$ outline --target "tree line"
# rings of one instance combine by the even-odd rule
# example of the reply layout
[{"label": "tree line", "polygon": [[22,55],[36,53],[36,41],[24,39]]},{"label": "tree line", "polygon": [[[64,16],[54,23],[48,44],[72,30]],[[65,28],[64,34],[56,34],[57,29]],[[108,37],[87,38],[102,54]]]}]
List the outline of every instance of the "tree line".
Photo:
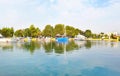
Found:
[{"label": "tree line", "polygon": [[33,26],[35,25],[30,25],[30,27],[23,29],[19,29],[15,31],[14,32],[14,28],[13,27],[9,28],[10,27],[4,27],[0,29],[0,34],[5,37],[14,37],[12,36],[21,37],[36,37],[34,38],[41,37],[54,37],[58,34],[62,35],[66,35],[68,37],[74,37],[79,34],[83,35],[88,38],[100,38],[104,36],[104,37],[108,38],[108,35],[103,33],[102,31],[100,34],[91,33],[93,32],[89,29],[88,29],[84,31],[80,29],[76,28],[72,26],[67,25],[66,27],[64,24],[56,24],[55,27],[54,27],[50,25],[46,25],[44,29],[41,31],[40,28]]}]

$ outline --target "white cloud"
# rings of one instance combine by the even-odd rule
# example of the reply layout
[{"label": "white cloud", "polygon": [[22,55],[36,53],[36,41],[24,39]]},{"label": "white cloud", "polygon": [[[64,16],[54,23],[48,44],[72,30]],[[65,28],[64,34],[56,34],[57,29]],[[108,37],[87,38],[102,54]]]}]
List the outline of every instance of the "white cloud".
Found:
[{"label": "white cloud", "polygon": [[[111,29],[109,30],[109,28],[107,29],[103,29],[103,28],[115,25],[115,26],[119,26],[118,23],[119,25],[120,16],[119,18],[116,16],[119,16],[119,13],[120,11],[118,10],[120,7],[119,3],[120,4],[117,0],[116,1],[112,0],[111,2],[113,2],[108,6],[99,8],[95,8],[91,6],[91,7],[84,4],[84,1],[86,0],[78,0],[72,1],[74,0],[69,0],[69,3],[67,0],[61,1],[63,0],[59,0],[58,3],[57,7],[56,5],[55,8],[59,13],[59,16],[57,18],[59,19],[56,21],[62,22],[68,24],[75,25],[77,27],[85,29],[91,29],[96,32],[96,31],[110,31]],[[113,21],[117,22],[115,24],[112,24],[112,20]],[[113,27],[112,29],[114,30]],[[117,21],[116,20],[117,17]],[[116,31],[118,31],[117,29]]]},{"label": "white cloud", "polygon": [[[120,32],[118,27],[120,23],[119,24],[120,16],[120,9],[119,11],[120,5],[120,1],[118,0],[110,0],[110,2],[109,6],[98,8],[93,7],[95,6],[90,6],[85,3],[86,1],[90,1],[88,0],[46,0],[43,2],[40,1],[42,0],[35,0],[37,1],[29,0],[0,0],[0,8],[2,8],[1,11],[1,19],[0,17],[1,22],[0,24],[4,25],[5,24],[9,26],[10,25],[12,26],[13,24],[20,25],[26,25],[26,28],[30,23],[38,25],[40,28],[44,26],[39,26],[40,25],[52,24],[54,25],[57,23],[62,23],[70,25],[75,25],[73,26],[78,27],[81,29],[90,29],[96,32],[97,31],[110,31],[114,30],[114,29],[119,31]],[[105,27],[110,27],[108,26],[113,26],[116,28],[110,28],[112,29],[107,28],[103,29]],[[19,26],[14,26],[17,27]],[[45,3],[46,1],[46,5]],[[114,21],[114,25],[113,23]],[[48,1],[50,2],[47,2]]]}]

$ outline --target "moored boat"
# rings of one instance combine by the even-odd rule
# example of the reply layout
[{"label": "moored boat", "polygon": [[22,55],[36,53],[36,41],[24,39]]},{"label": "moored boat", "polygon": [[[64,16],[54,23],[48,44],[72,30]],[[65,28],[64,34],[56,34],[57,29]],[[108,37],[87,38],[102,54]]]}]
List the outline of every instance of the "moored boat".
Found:
[{"label": "moored boat", "polygon": [[82,35],[78,34],[80,35],[75,36],[74,40],[83,41],[87,40],[86,39],[86,37]]}]

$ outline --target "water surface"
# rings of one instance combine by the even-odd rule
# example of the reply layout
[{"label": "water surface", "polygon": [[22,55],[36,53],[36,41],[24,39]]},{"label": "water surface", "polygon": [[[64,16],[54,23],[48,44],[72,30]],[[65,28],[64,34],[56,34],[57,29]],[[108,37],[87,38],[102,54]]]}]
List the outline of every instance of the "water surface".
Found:
[{"label": "water surface", "polygon": [[67,43],[48,42],[37,42],[19,43],[0,43],[0,76],[120,76],[120,42],[99,41],[98,41],[71,41]]}]

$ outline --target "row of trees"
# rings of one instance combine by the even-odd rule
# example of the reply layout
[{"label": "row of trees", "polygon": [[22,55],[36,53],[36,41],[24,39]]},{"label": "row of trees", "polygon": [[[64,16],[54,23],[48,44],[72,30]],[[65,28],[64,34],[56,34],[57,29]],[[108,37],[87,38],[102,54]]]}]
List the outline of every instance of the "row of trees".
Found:
[{"label": "row of trees", "polygon": [[5,37],[13,37],[14,31],[14,29],[12,28],[2,28],[1,30],[0,28],[0,33]]},{"label": "row of trees", "polygon": [[95,38],[99,38],[103,37],[104,34],[105,37],[109,37],[103,33],[97,34],[92,33],[92,31],[90,30],[83,31],[79,29],[72,26],[67,25],[66,27],[64,24],[56,24],[55,27],[54,27],[50,25],[46,25],[44,29],[43,30],[42,32],[38,27],[36,27],[33,25],[32,25],[28,28],[23,29],[19,29],[15,31],[14,30],[13,28],[3,27],[5,28],[0,29],[0,33],[5,37],[14,37],[12,36],[21,37],[38,37],[42,36],[47,37],[54,37],[58,34],[63,35],[65,35],[69,37],[76,37],[74,36],[80,34],[86,36],[88,38],[92,38],[90,37]]}]

